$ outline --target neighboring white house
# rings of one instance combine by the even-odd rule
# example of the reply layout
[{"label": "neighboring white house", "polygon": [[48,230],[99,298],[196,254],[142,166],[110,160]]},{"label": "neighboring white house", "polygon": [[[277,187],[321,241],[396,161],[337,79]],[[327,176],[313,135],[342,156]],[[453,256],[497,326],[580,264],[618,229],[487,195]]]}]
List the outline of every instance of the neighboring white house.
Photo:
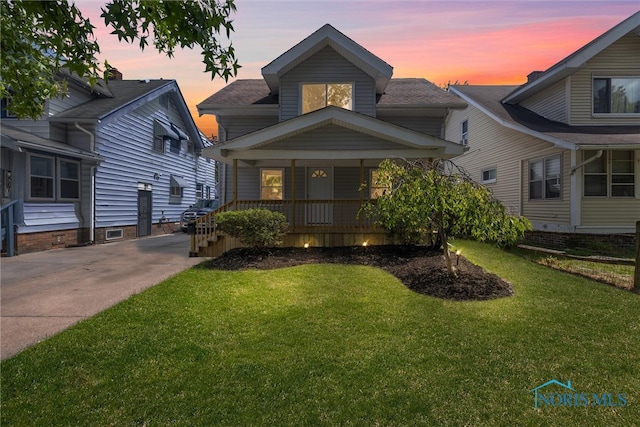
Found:
[{"label": "neighboring white house", "polygon": [[536,230],[572,233],[634,233],[636,221],[640,221],[640,13],[637,13],[545,71],[531,73],[527,82],[521,86],[488,86],[454,85],[449,90],[468,102],[468,108],[454,111],[447,120],[445,138],[466,144],[468,151],[452,160],[485,185],[514,213],[523,215],[531,220]]},{"label": "neighboring white house", "polygon": [[[372,185],[379,163],[386,158],[449,158],[462,153],[463,145],[443,139],[444,120],[451,110],[467,107],[461,99],[420,78],[392,79],[392,67],[331,26],[328,23],[262,68],[263,79],[234,81],[198,105],[199,114],[215,114],[219,127],[220,143],[204,150],[204,154],[221,162],[221,202],[227,205],[222,209],[243,209],[260,206],[281,211],[287,216],[290,226],[286,245],[340,246],[380,241],[382,233],[357,215],[362,203],[375,196],[381,190]],[[191,247],[194,254],[215,255],[230,247],[218,237],[203,236]],[[214,239],[222,249],[206,249]]]},{"label": "neighboring white house", "polygon": [[[2,206],[13,205],[17,234],[14,241],[18,254],[72,245],[103,242],[169,232],[174,229],[165,222],[178,222],[181,213],[199,198],[215,197],[215,169],[213,161],[201,156],[205,141],[195,125],[176,82],[172,80],[110,80],[90,88],[84,81],[62,72],[60,76],[68,81],[68,92],[65,97],[47,101],[44,116],[39,120],[19,120],[11,116],[3,99],[1,130],[2,161]],[[3,212],[3,248],[7,246],[7,207]]]}]

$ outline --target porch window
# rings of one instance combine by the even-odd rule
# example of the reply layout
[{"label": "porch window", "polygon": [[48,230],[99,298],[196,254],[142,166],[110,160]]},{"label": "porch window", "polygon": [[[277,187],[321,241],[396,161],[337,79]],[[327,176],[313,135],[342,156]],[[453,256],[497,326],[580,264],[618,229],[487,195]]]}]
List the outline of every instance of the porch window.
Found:
[{"label": "porch window", "polygon": [[284,173],[283,169],[261,169],[261,200],[283,200],[284,177]]},{"label": "porch window", "polygon": [[80,165],[78,162],[60,159],[58,159],[58,168],[59,172],[58,183],[58,199],[75,200],[80,199]]},{"label": "porch window", "polygon": [[54,200],[55,165],[53,157],[38,155],[33,155],[29,154],[29,187],[28,191],[30,199],[47,200]]},{"label": "porch window", "polygon": [[640,113],[640,77],[620,77],[610,78],[598,77],[593,79],[593,113],[616,114],[635,114]]},{"label": "porch window", "polygon": [[350,83],[316,83],[312,84],[302,84],[302,112],[303,114],[323,108],[330,105],[350,110],[352,110],[353,90],[353,85]]},{"label": "porch window", "polygon": [[544,199],[559,199],[561,194],[561,155],[554,156],[529,162],[529,200]]},{"label": "porch window", "polygon": [[[634,197],[635,191],[635,172],[634,151],[630,150],[609,150],[602,153],[601,157],[595,159],[584,166],[584,196],[619,197]],[[592,151],[586,150],[583,155],[583,159],[588,159],[594,157],[598,151]]]},{"label": "porch window", "polygon": [[379,173],[378,169],[372,169],[370,172],[370,199],[375,199],[385,194],[385,192],[390,188],[386,185],[378,181]]}]

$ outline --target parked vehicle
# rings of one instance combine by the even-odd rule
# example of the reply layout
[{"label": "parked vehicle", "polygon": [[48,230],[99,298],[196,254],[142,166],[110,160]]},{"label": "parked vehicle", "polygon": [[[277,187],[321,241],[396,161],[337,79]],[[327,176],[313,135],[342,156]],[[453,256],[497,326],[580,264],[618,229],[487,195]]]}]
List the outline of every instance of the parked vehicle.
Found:
[{"label": "parked vehicle", "polygon": [[188,224],[196,219],[206,215],[211,212],[218,208],[220,204],[219,199],[204,199],[196,201],[196,203],[182,213],[180,222],[181,228],[183,232],[187,232]]}]

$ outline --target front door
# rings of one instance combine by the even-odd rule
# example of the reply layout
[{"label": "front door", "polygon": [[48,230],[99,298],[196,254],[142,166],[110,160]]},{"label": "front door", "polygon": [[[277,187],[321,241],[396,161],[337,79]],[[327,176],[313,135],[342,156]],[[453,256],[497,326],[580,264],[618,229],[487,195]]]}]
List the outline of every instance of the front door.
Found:
[{"label": "front door", "polygon": [[307,205],[306,214],[306,220],[307,224],[321,224],[325,225],[333,223],[333,206],[331,202],[333,198],[333,169],[325,167],[314,167],[307,169],[307,199],[315,201]]},{"label": "front door", "polygon": [[138,190],[138,224],[137,228],[138,232],[138,237],[147,236],[151,234],[152,212],[152,192],[145,190]]}]

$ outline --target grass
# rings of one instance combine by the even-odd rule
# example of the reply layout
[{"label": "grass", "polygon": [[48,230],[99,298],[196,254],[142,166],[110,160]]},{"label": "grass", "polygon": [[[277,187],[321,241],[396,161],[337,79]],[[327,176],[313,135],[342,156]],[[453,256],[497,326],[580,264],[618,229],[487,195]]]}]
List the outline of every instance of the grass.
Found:
[{"label": "grass", "polygon": [[[378,269],[362,266],[310,265],[273,271],[226,272],[192,268],[1,363],[1,425],[200,426],[322,426],[349,425],[528,426],[553,425],[627,426],[640,424],[640,299],[637,295],[539,266],[517,256],[475,242],[457,242],[464,256],[513,283],[515,297],[483,302],[451,302],[415,294],[390,275]],[[542,407],[535,410],[532,389],[552,379],[571,384],[580,393],[612,393],[612,405],[620,393],[626,393],[626,406]],[[557,386],[549,386],[547,393],[563,393]]]},{"label": "grass", "polygon": [[[586,277],[600,282],[609,284],[627,290],[632,290],[634,283],[634,265],[611,264],[561,256],[555,256],[529,250],[514,248],[513,252],[530,260],[539,264],[559,270]],[[575,251],[567,251],[567,253],[576,254]]]}]

